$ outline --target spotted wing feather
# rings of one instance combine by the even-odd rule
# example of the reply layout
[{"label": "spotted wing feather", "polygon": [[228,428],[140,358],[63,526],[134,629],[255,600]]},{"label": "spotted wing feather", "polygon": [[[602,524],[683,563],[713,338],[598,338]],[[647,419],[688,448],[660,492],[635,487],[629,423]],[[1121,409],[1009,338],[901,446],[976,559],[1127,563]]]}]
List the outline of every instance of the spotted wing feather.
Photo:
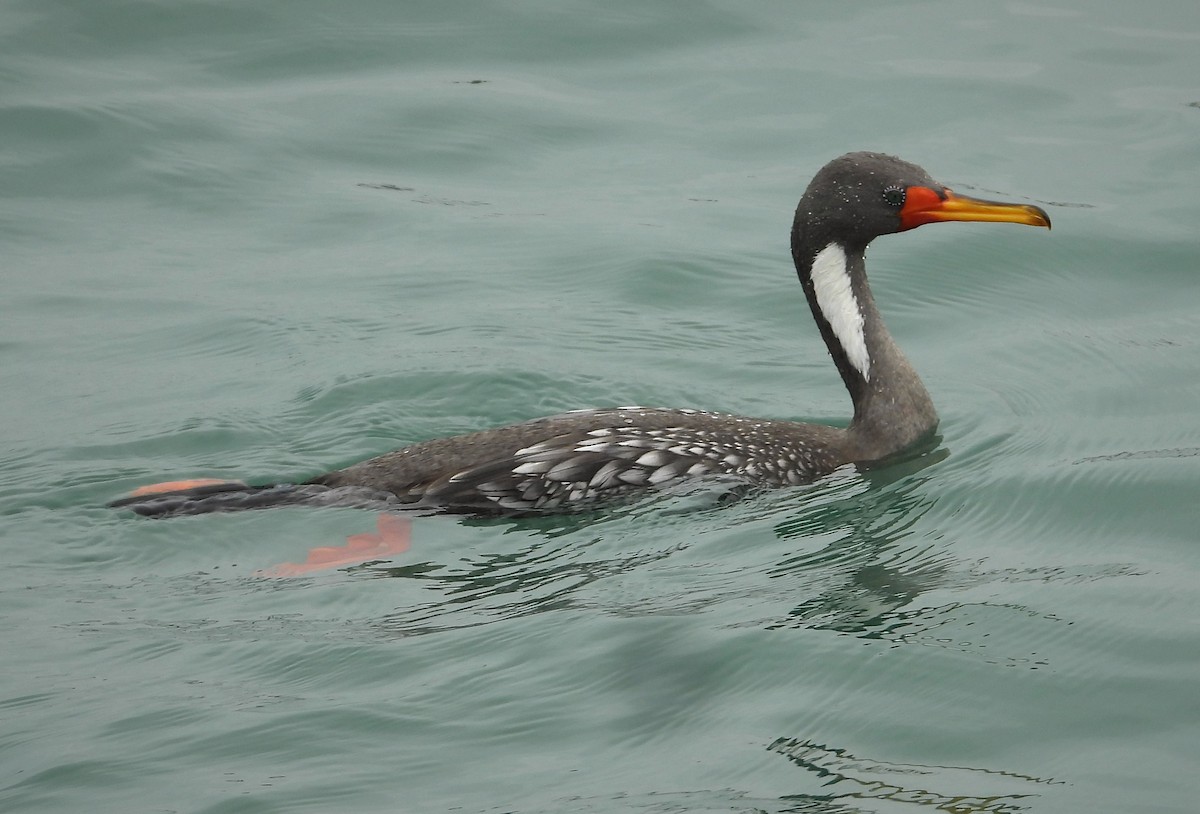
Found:
[{"label": "spotted wing feather", "polygon": [[421,501],[437,505],[506,512],[542,512],[570,507],[580,509],[652,487],[663,487],[687,478],[721,471],[719,464],[697,447],[694,451],[676,442],[662,430],[657,435],[636,430],[602,429],[563,434],[517,450],[513,454],[457,472],[429,485]]}]

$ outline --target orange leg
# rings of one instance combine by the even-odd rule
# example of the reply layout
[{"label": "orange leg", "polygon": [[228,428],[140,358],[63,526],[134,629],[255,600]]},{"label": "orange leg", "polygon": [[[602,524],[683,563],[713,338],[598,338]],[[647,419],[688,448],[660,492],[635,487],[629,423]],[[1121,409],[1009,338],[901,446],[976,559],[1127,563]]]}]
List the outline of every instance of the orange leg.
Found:
[{"label": "orange leg", "polygon": [[210,487],[223,486],[231,489],[247,487],[245,483],[238,481],[209,478],[192,479],[159,483],[138,487],[125,497],[142,497],[196,489],[202,487]]}]

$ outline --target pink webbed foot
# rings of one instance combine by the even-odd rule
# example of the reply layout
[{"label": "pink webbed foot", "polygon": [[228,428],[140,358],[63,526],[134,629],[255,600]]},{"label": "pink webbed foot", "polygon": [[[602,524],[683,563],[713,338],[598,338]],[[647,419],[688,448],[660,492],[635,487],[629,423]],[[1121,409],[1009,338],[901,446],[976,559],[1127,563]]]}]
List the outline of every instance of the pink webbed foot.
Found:
[{"label": "pink webbed foot", "polygon": [[411,546],[411,519],[385,513],[378,515],[376,533],[363,533],[348,537],[345,545],[311,548],[304,563],[284,563],[256,572],[255,576],[274,577],[293,577],[324,570],[376,560],[383,560],[408,551]]}]

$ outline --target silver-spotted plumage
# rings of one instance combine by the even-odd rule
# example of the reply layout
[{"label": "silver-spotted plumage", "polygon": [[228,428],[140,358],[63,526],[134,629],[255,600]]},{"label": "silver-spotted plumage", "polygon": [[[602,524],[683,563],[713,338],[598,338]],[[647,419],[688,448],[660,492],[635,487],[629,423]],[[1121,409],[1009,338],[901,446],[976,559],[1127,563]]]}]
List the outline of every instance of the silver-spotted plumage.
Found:
[{"label": "silver-spotted plumage", "polygon": [[[473,448],[471,465],[446,469],[440,439],[417,444],[378,459],[325,475],[314,482],[334,487],[355,483],[396,493],[402,501],[456,510],[489,513],[523,513],[585,508],[654,487],[661,488],[696,477],[721,476],[743,483],[779,486],[806,483],[832,470],[839,464],[812,435],[828,436],[845,431],[825,426],[761,420],[711,412],[634,407],[576,411],[460,438],[460,447]],[[427,469],[430,457],[439,462],[434,469]],[[539,439],[522,445],[523,437]]]}]

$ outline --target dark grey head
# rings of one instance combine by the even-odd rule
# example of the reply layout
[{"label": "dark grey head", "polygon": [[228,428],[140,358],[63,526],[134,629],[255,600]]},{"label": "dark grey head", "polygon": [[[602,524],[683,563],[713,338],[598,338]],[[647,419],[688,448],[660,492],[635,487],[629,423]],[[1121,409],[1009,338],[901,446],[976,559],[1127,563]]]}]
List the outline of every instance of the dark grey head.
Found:
[{"label": "dark grey head", "polygon": [[877,236],[902,231],[905,227],[900,216],[910,187],[928,188],[939,192],[943,189],[919,166],[889,155],[869,152],[853,152],[832,160],[814,176],[799,203],[793,229],[818,249],[832,241],[851,248],[862,248]]},{"label": "dark grey head", "polygon": [[1050,221],[1043,209],[1032,205],[991,202],[956,195],[933,179],[919,166],[886,154],[856,151],[835,159],[824,166],[813,178],[800,201],[793,226],[793,250],[805,244],[814,252],[833,242],[853,251],[860,251],[877,236],[903,231],[929,222],[954,220],[971,221],[1012,222],[1049,227]]}]

